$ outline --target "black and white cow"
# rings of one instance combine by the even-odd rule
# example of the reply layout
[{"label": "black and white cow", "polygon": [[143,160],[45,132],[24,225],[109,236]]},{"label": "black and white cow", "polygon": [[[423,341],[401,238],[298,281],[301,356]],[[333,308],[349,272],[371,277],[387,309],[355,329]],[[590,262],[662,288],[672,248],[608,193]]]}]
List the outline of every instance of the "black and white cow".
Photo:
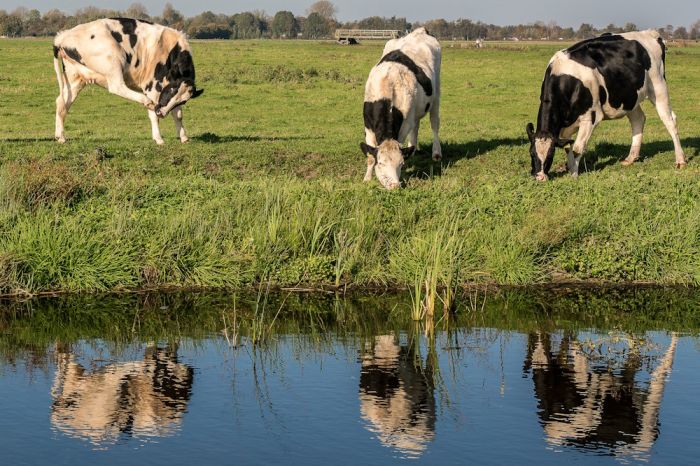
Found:
[{"label": "black and white cow", "polygon": [[72,104],[86,84],[98,84],[112,93],[142,104],[147,108],[152,127],[152,137],[159,145],[164,143],[159,131],[159,119],[172,112],[178,136],[183,143],[188,141],[182,122],[182,104],[204,92],[195,88],[195,71],[190,48],[184,34],[173,29],[145,21],[126,18],[99,19],[57,34],[54,43],[54,66],[61,92],[56,100],[56,125],[55,136],[57,141],[65,143],[64,120]]},{"label": "black and white cow", "polygon": [[[547,180],[556,147],[564,147],[573,142],[573,147],[567,151],[567,166],[571,175],[577,176],[580,160],[594,128],[603,120],[621,118],[627,115],[632,127],[632,144],[628,157],[621,163],[628,166],[638,158],[641,146],[645,117],[640,105],[647,97],[654,104],[674,143],[676,166],[680,168],[687,163],[677,133],[676,118],[671,108],[665,76],[665,45],[656,30],[605,35],[580,42],[554,55],[547,68],[541,90],[540,103],[536,132],[531,122],[525,127],[531,143],[530,151],[533,176],[542,181]],[[577,132],[575,141],[568,139]]]},{"label": "black and white cow", "polygon": [[[439,160],[442,154],[438,136],[439,124],[441,47],[438,41],[423,28],[419,28],[406,36],[386,43],[381,61],[371,69],[366,85],[363,110],[365,130],[365,142],[360,144],[361,149],[367,156],[367,169],[364,181],[371,181],[373,168],[382,185],[389,190],[400,186],[400,175],[405,156],[412,154],[416,147],[420,120],[429,112],[433,136],[433,160]],[[400,146],[409,137],[407,148]]]}]

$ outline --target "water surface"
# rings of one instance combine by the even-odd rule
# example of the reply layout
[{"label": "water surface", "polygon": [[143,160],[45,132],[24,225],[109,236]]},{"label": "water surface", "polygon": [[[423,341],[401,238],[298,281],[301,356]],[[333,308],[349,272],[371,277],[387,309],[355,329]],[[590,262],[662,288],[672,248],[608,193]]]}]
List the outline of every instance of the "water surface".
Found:
[{"label": "water surface", "polygon": [[381,464],[414,462],[430,464],[563,464],[688,464],[700,456],[700,362],[697,339],[699,295],[686,291],[645,290],[555,293],[545,290],[534,292],[477,293],[463,296],[455,314],[443,318],[432,328],[408,319],[409,297],[259,296],[246,297],[217,294],[140,295],[128,297],[60,298],[0,303],[0,458],[4,464],[180,464],[185,462],[255,464]]}]

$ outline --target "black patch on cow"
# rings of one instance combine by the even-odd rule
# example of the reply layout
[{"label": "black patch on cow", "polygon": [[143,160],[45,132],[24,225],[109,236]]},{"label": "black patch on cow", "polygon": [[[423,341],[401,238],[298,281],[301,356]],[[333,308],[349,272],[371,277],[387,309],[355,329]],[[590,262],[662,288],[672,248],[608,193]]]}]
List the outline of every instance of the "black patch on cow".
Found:
[{"label": "black patch on cow", "polygon": [[77,62],[83,64],[81,54],[76,50],[78,49],[63,47],[63,50],[68,57]]},{"label": "black patch on cow", "polygon": [[[538,116],[536,138],[558,138],[562,129],[573,125],[580,116],[591,109],[593,102],[593,97],[591,92],[582,81],[572,75],[551,75],[551,65],[546,71],[541,90],[540,105]],[[541,171],[547,174],[553,160],[555,144],[552,144],[550,152],[545,159],[544,168],[535,150],[534,139],[530,148],[533,175]]]},{"label": "black patch on cow", "polygon": [[606,89],[602,86],[599,86],[599,98],[601,105],[604,105],[607,101],[607,93]]},{"label": "black patch on cow", "polygon": [[91,35],[90,39],[94,39],[95,37],[94,33],[93,35]]},{"label": "black patch on cow", "polygon": [[53,52],[54,58],[58,58],[59,48],[59,47],[54,45],[53,48]]},{"label": "black patch on cow", "polygon": [[665,80],[665,65],[666,51],[666,47],[664,42],[662,38],[660,36],[657,40],[661,49],[662,55],[662,63],[664,68],[664,72],[663,74]]},{"label": "black patch on cow", "polygon": [[384,141],[392,139],[398,140],[400,130],[405,116],[397,109],[393,107],[390,99],[382,99],[372,102],[364,102],[363,114],[365,127],[374,132],[378,146]]},{"label": "black patch on cow", "polygon": [[593,103],[593,97],[591,92],[580,79],[570,75],[551,75],[551,67],[548,66],[542,86],[540,98],[541,102],[538,114],[538,122],[537,129],[539,134],[543,132],[557,137],[562,129],[574,124],[578,118],[590,109]]},{"label": "black patch on cow", "polygon": [[429,111],[430,107],[430,103],[428,103],[427,105],[426,103],[425,112],[426,114]]},{"label": "black patch on cow", "polygon": [[148,20],[140,19],[138,21],[146,24],[153,25],[154,23]]},{"label": "black patch on cow", "polygon": [[135,30],[137,26],[137,22],[135,19],[127,18],[118,18],[109,18],[116,21],[117,21],[121,24],[122,28],[122,33],[129,36],[129,41],[132,48],[134,47],[137,41],[137,36]]},{"label": "black patch on cow", "polygon": [[147,91],[147,92],[152,90],[153,86],[153,80],[146,85],[144,90]]},{"label": "black patch on cow", "polygon": [[126,53],[125,56],[127,64],[131,64],[132,58],[132,54],[128,53]]},{"label": "black patch on cow", "polygon": [[622,108],[628,111],[632,110],[637,104],[639,90],[643,87],[646,73],[651,67],[651,60],[647,51],[638,41],[626,39],[619,35],[610,34],[579,42],[566,50],[571,59],[587,67],[597,69],[603,77],[608,91],[609,105],[614,108]]},{"label": "black patch on cow", "polygon": [[419,66],[408,56],[399,50],[394,50],[383,57],[379,63],[394,62],[404,65],[415,75],[418,82],[421,86],[427,96],[431,96],[433,93],[433,89],[431,80]]},{"label": "black patch on cow", "polygon": [[122,36],[119,32],[111,30],[110,32],[112,36],[117,43],[121,43],[123,40]]},{"label": "black patch on cow", "polygon": [[138,57],[134,66],[137,67],[139,67],[140,63],[140,59]]},{"label": "black patch on cow", "polygon": [[593,122],[595,125],[596,119],[596,113],[597,112],[593,111],[591,113],[592,124]]},{"label": "black patch on cow", "polygon": [[162,92],[163,88],[162,84],[160,82],[156,82],[156,83],[155,87],[158,92]]}]

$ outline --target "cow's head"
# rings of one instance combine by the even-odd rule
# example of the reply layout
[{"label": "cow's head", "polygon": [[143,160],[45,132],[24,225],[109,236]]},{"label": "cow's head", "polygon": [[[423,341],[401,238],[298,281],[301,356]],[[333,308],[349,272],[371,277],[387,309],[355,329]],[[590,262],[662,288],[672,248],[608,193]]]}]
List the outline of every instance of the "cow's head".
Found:
[{"label": "cow's head", "polygon": [[364,154],[374,156],[375,160],[375,174],[382,185],[387,189],[393,189],[400,186],[400,180],[401,170],[404,164],[404,157],[410,156],[414,152],[415,147],[402,148],[396,140],[384,140],[377,148],[364,143],[360,143],[360,147]]},{"label": "cow's head", "polygon": [[191,53],[187,50],[182,50],[179,44],[176,44],[170,52],[165,63],[160,63],[156,66],[154,80],[157,83],[155,87],[159,92],[156,102],[155,111],[159,117],[165,117],[170,111],[179,106],[184,104],[190,99],[195,98],[202,94],[203,90],[195,87],[195,71]]},{"label": "cow's head", "polygon": [[530,141],[531,173],[538,181],[546,181],[548,178],[548,174],[552,164],[556,147],[562,148],[569,144],[571,144],[575,141],[568,139],[562,139],[546,131],[541,131],[535,132],[533,123],[528,123],[526,127],[527,134]]},{"label": "cow's head", "polygon": [[156,114],[160,117],[165,117],[170,111],[179,106],[184,104],[189,100],[197,97],[203,93],[203,89],[196,89],[194,81],[190,80],[175,80],[164,87],[161,93],[155,108]]}]

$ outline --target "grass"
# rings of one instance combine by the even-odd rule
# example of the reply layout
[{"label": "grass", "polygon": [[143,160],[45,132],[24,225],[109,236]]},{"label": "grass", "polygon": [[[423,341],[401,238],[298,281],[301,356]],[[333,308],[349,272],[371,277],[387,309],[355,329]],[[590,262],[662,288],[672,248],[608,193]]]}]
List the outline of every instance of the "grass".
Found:
[{"label": "grass", "polygon": [[381,43],[344,48],[330,43],[291,41],[214,41],[193,43],[198,84],[206,94],[185,107],[185,123],[192,141],[185,146],[176,141],[170,119],[161,124],[167,145],[159,148],[151,140],[147,115],[138,106],[96,88],[87,88],[72,108],[66,123],[68,144],[53,143],[54,101],[57,93],[48,40],[0,40],[4,66],[0,74],[0,294],[176,287],[258,288],[260,283],[285,287],[409,287],[415,290],[418,306],[450,306],[456,288],[471,283],[526,285],[568,280],[700,285],[700,169],[695,159],[700,145],[699,46],[669,48],[667,77],[684,147],[690,160],[687,170],[675,171],[672,143],[651,105],[643,105],[648,117],[640,163],[624,169],[618,163],[628,152],[631,136],[627,121],[606,122],[595,131],[585,162],[586,172],[576,180],[564,175],[565,159],[561,152],[556,155],[553,180],[542,185],[531,180],[524,125],[536,117],[540,83],[547,61],[562,44],[537,44],[475,50],[444,45],[442,112],[443,162],[431,162],[429,123],[424,122],[419,141],[423,151],[407,161],[404,188],[388,193],[375,182],[363,184],[364,159],[357,146],[364,136],[361,112],[365,78],[381,53]]}]

